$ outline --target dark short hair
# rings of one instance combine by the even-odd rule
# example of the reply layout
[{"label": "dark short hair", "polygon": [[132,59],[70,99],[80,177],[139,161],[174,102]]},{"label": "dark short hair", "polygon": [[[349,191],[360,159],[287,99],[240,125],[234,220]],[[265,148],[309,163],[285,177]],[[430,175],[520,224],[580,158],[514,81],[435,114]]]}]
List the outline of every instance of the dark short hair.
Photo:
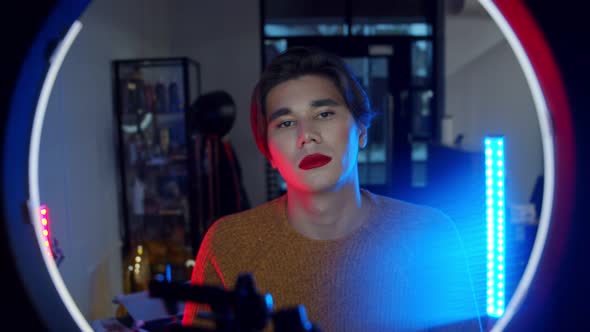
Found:
[{"label": "dark short hair", "polygon": [[267,142],[267,116],[265,106],[266,97],[270,90],[282,83],[306,75],[314,75],[323,77],[328,79],[336,86],[357,123],[369,128],[372,119],[375,115],[365,91],[346,63],[338,56],[313,47],[293,47],[274,58],[264,71],[252,94],[251,101],[251,112],[250,117],[252,129],[256,143],[261,152],[270,160]]}]

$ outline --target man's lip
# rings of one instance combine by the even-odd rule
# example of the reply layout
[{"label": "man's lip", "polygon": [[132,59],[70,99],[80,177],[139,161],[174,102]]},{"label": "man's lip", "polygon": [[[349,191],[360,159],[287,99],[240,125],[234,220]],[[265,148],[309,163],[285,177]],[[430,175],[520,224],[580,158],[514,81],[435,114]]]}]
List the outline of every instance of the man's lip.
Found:
[{"label": "man's lip", "polygon": [[302,159],[300,163],[299,164],[299,168],[304,169],[302,170],[307,170],[324,166],[325,165],[330,162],[332,158],[328,156],[321,154],[311,154]]}]

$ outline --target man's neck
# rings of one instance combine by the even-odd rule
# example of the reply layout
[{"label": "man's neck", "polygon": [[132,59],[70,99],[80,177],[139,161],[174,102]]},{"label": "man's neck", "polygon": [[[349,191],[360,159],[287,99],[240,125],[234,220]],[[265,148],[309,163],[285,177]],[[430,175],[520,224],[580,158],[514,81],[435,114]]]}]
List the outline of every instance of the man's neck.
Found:
[{"label": "man's neck", "polygon": [[309,238],[319,240],[329,240],[338,239],[346,236],[353,232],[364,223],[368,215],[368,207],[361,194],[358,184],[346,186],[336,191],[316,193],[302,192],[294,190],[288,190],[287,195],[287,214],[289,222],[294,229],[301,234]]}]

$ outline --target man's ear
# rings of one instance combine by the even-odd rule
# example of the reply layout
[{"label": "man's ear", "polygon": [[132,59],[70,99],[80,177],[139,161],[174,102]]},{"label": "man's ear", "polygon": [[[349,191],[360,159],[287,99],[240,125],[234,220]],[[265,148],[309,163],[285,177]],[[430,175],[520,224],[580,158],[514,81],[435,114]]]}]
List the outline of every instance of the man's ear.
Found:
[{"label": "man's ear", "polygon": [[361,149],[365,148],[368,142],[368,132],[366,126],[362,125],[359,126],[360,131],[359,142],[359,148]]}]

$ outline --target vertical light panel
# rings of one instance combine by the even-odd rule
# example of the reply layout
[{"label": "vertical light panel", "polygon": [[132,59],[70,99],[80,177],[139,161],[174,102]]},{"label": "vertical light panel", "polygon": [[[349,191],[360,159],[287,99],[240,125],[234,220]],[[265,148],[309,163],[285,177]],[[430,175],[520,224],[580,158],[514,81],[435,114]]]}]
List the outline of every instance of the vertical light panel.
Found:
[{"label": "vertical light panel", "polygon": [[485,137],[485,146],[486,198],[487,250],[487,294],[486,299],[487,315],[494,317],[501,317],[504,312],[505,304],[505,209],[505,178],[504,155],[504,137]]},{"label": "vertical light panel", "polygon": [[44,242],[44,247],[47,251],[49,256],[53,258],[53,254],[51,246],[50,237],[50,223],[49,210],[47,206],[46,205],[42,205],[39,210],[41,223],[41,229]]}]

